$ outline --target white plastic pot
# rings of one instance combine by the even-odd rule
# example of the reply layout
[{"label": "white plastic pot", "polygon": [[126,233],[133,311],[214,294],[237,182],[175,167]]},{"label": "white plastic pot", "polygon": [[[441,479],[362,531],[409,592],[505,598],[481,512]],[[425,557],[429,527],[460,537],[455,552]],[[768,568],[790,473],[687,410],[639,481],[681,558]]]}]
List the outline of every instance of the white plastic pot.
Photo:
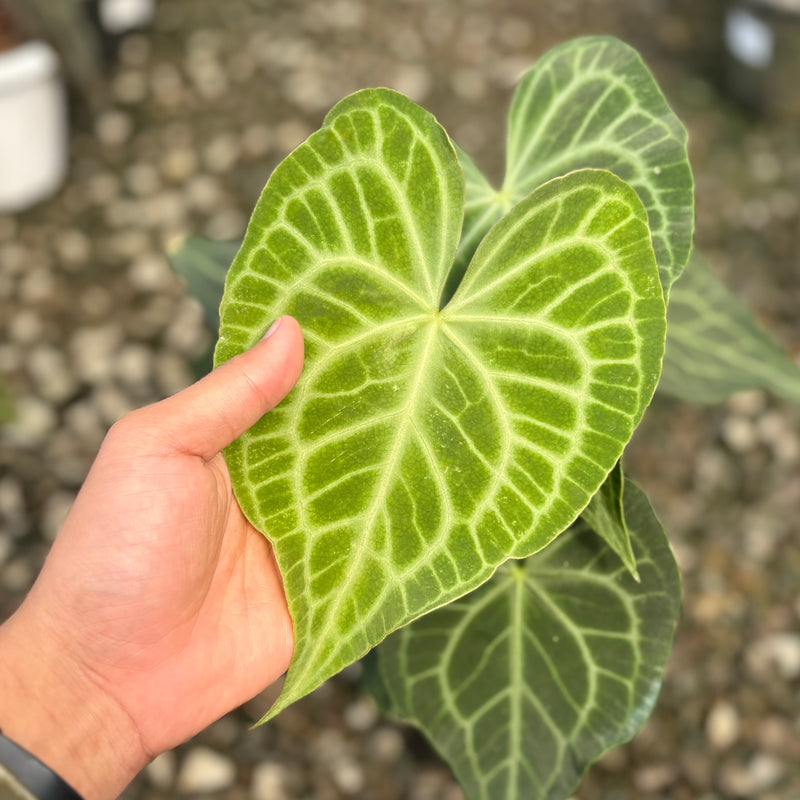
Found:
[{"label": "white plastic pot", "polygon": [[43,41],[31,41],[0,53],[0,212],[21,211],[53,194],[61,185],[66,175],[68,159],[68,132],[66,94],[60,72],[59,60],[54,50]]}]

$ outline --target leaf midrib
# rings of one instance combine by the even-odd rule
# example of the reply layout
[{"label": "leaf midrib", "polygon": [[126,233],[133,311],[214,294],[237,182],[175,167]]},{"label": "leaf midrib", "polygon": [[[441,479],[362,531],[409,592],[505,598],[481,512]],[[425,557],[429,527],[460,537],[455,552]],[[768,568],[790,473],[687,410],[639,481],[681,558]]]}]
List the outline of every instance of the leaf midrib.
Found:
[{"label": "leaf midrib", "polygon": [[[339,587],[326,616],[332,623],[336,618],[344,603],[349,598],[355,579],[360,576],[360,569],[367,554],[373,555],[369,549],[369,537],[378,515],[383,507],[387,486],[395,475],[412,418],[412,413],[403,414],[400,408],[401,420],[390,454],[384,462],[386,466],[380,473],[380,479],[373,493],[373,500],[370,507],[362,517],[364,533],[361,537],[357,547],[352,553],[352,560],[343,583]],[[435,319],[430,324],[429,333],[416,369],[416,378],[413,383],[405,405],[406,409],[415,409],[425,382],[424,378],[429,368],[431,360],[430,356],[438,333],[438,326]],[[330,629],[319,631],[315,639],[316,644],[312,649],[306,651],[306,667],[297,678],[293,676],[293,682],[302,685],[308,675],[313,672],[324,674],[328,666],[337,656],[339,650],[334,650],[323,662],[318,662],[316,658],[330,633]],[[393,570],[388,569],[390,577]]]}]

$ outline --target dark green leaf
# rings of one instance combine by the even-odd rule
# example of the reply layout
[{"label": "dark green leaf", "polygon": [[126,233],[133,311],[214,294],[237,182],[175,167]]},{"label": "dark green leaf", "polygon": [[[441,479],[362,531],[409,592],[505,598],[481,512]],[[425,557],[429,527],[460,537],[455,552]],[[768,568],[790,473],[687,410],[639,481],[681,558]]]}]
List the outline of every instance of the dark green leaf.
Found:
[{"label": "dark green leaf", "polygon": [[592,498],[588,506],[582,513],[582,518],[597,534],[601,536],[618,556],[634,578],[638,581],[639,577],[630,539],[630,535],[625,518],[623,496],[625,481],[620,461],[618,462],[596,494]]},{"label": "dark green leaf", "polygon": [[788,357],[780,345],[757,324],[750,313],[737,298],[719,279],[700,255],[694,253],[687,269],[673,290],[668,312],[668,334],[660,390],[685,400],[703,403],[721,402],[738,391],[760,389],[768,391],[793,402],[800,402],[800,370]]},{"label": "dark green leaf", "polygon": [[625,511],[642,580],[637,584],[602,540],[581,521],[542,552],[522,562],[507,562],[478,590],[418,620],[389,637],[369,658],[367,680],[386,709],[420,728],[453,769],[469,800],[565,800],[575,789],[588,766],[611,747],[629,740],[648,716],[657,696],[681,604],[679,577],[666,537],[644,493],[632,482],[625,483]]}]

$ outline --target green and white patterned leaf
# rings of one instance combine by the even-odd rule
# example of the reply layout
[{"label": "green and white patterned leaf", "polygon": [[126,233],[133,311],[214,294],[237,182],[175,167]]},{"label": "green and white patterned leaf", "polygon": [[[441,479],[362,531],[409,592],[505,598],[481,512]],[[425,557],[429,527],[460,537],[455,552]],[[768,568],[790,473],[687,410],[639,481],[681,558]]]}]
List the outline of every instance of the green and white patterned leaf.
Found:
[{"label": "green and white patterned leaf", "polygon": [[563,800],[574,791],[588,766],[611,747],[629,740],[648,716],[655,701],[670,650],[680,604],[679,576],[665,534],[642,490],[629,481],[625,488],[625,510],[642,579],[637,584],[604,542],[581,521],[543,551],[522,562],[508,562],[480,589],[418,620],[385,640],[367,660],[367,683],[385,709],[419,727],[452,768],[469,800]]},{"label": "green and white patterned leaf", "polygon": [[615,38],[598,36],[575,39],[550,50],[535,63],[518,85],[511,105],[507,138],[506,174],[501,191],[493,191],[485,179],[478,179],[476,166],[459,152],[467,178],[467,212],[459,263],[465,267],[476,244],[504,211],[547,180],[580,168],[606,168],[633,186],[647,210],[654,248],[665,294],[684,268],[691,249],[693,226],[693,179],[688,160],[685,129],[668,105],[659,87],[636,51]]},{"label": "green and white patterned leaf", "polygon": [[618,459],[654,390],[663,350],[665,309],[643,208],[634,190],[606,171],[582,171],[548,183],[513,209],[486,237],[450,303],[440,310],[440,300],[457,248],[463,213],[463,175],[447,136],[430,114],[390,90],[367,90],[345,99],[330,112],[323,127],[281,164],[268,182],[226,282],[216,363],[252,346],[275,317],[288,312],[300,320],[308,346],[305,373],[288,399],[230,447],[226,455],[237,497],[247,516],[272,540],[285,585],[296,637],[293,661],[274,714],[365,653],[394,629],[480,585],[509,556],[525,556],[543,547],[575,520]]},{"label": "green and white patterned leaf", "polygon": [[757,324],[750,313],[737,298],[719,279],[700,255],[694,253],[687,269],[673,290],[668,313],[668,334],[660,390],[690,402],[711,403],[721,402],[738,391],[759,389],[768,391],[793,402],[800,402],[800,371],[777,342]]},{"label": "green and white patterned leaf", "polygon": [[598,534],[619,557],[634,579],[638,581],[639,577],[624,510],[624,492],[625,480],[620,461],[615,466],[581,515],[584,522]]}]

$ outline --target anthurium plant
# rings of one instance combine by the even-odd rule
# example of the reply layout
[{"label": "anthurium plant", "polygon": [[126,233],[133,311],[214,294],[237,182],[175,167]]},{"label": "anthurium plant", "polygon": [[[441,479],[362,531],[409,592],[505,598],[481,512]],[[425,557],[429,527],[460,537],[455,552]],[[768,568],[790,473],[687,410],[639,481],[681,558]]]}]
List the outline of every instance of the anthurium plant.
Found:
[{"label": "anthurium plant", "polygon": [[303,325],[307,354],[304,374],[289,398],[227,449],[226,457],[238,500],[247,516],[271,541],[281,570],[294,626],[295,652],[284,686],[267,720],[356,660],[364,659],[367,685],[385,710],[419,727],[451,767],[470,799],[556,800],[571,795],[587,767],[607,749],[631,738],[654,706],[681,604],[679,576],[664,532],[643,490],[622,472],[622,454],[657,387],[696,400],[718,400],[739,389],[761,387],[800,399],[799,372],[697,256],[692,259],[693,187],[684,129],[636,52],[615,38],[591,37],[568,42],[539,58],[517,87],[509,113],[505,179],[496,189],[428,111],[388,88],[359,91],[335,105],[316,132],[274,169],[240,245],[188,239],[174,258],[219,328],[216,365],[255,344],[274,319],[288,312]]}]

